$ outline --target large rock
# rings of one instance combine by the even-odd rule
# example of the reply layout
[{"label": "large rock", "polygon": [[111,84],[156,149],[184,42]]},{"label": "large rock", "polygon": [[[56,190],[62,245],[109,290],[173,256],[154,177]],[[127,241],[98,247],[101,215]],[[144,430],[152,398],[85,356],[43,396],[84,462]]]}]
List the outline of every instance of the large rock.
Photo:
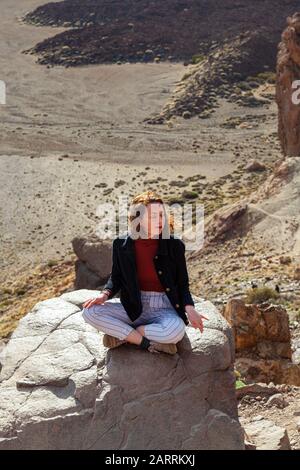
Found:
[{"label": "large rock", "polygon": [[293,362],[292,357],[291,338],[287,311],[281,305],[273,305],[266,303],[258,305],[251,304],[247,304],[241,299],[230,299],[223,310],[223,314],[227,321],[232,326],[235,340],[236,354],[235,366],[245,379],[251,382],[273,382],[277,384],[287,384],[300,385],[300,365]]},{"label": "large rock", "polygon": [[78,258],[75,264],[75,271],[76,275],[74,287],[76,289],[99,289],[106,281],[111,271],[112,263],[112,245],[111,240],[102,240],[94,234],[90,234],[85,236],[75,237],[72,241],[73,249]]},{"label": "large rock", "polygon": [[206,233],[206,235],[210,241],[221,241],[225,239],[229,236],[233,236],[234,233],[240,234],[241,226],[241,220],[247,211],[247,204],[241,203],[236,203],[231,206],[227,206],[214,213],[210,221],[209,227]]},{"label": "large rock", "polygon": [[[276,98],[279,112],[278,127],[278,131],[281,145],[284,155],[293,156],[300,156],[300,111],[299,104],[293,100],[293,95],[296,91],[296,98],[299,99],[299,94],[293,86],[295,81],[300,79],[300,13],[296,13],[291,17],[287,17],[287,26],[282,35],[282,40],[278,48],[277,67]],[[296,88],[300,87],[296,82]]]},{"label": "large rock", "polygon": [[[102,344],[102,334],[83,321],[81,310],[83,302],[97,295],[97,291],[78,290],[38,303],[19,323],[8,344],[1,354],[0,395],[0,449],[212,449],[244,449],[243,431],[238,420],[233,364],[235,355],[232,331],[226,321],[211,303],[198,298],[195,306],[209,318],[204,333],[187,326],[185,338],[178,344],[178,354],[171,356],[163,354],[155,355],[128,344],[113,350],[107,350]],[[119,301],[115,297],[111,302]]]},{"label": "large rock", "polygon": [[279,305],[274,305],[266,303],[258,305],[254,304],[246,304],[242,299],[234,298],[228,301],[224,309],[223,314],[233,329],[235,339],[236,351],[239,352],[246,350],[250,350],[256,352],[260,357],[267,358],[287,358],[291,359],[292,355],[291,344],[291,338],[289,326],[289,318],[286,309]]}]

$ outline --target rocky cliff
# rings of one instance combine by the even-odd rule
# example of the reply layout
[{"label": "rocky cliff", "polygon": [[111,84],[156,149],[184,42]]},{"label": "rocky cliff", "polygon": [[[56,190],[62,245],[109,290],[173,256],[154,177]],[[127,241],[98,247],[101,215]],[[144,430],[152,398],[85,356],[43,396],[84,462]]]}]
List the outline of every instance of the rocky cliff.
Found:
[{"label": "rocky cliff", "polygon": [[278,48],[277,68],[276,97],[279,112],[278,115],[278,132],[283,153],[290,156],[299,156],[300,152],[300,118],[299,95],[297,91],[299,87],[300,71],[300,14],[299,12],[287,18],[287,27],[283,32],[281,41]]}]

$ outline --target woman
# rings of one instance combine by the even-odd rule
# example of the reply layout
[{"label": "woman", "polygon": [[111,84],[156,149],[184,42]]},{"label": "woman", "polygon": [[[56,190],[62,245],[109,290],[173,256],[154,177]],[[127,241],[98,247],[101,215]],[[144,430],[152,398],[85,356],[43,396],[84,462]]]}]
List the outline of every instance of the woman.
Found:
[{"label": "woman", "polygon": [[[176,343],[182,339],[185,333],[185,326],[189,324],[203,332],[203,318],[208,319],[195,310],[193,300],[189,290],[189,280],[186,266],[184,242],[171,233],[174,229],[172,218],[167,217],[162,199],[155,192],[147,191],[133,198],[131,206],[135,212],[129,215],[129,221],[130,231],[122,238],[117,238],[113,241],[112,268],[111,274],[101,294],[97,298],[86,301],[83,305],[82,315],[85,321],[104,333],[103,343],[106,347],[113,348],[125,343],[135,344],[140,348],[155,353],[163,352],[174,355],[177,351]],[[120,291],[120,299],[110,299]]]}]

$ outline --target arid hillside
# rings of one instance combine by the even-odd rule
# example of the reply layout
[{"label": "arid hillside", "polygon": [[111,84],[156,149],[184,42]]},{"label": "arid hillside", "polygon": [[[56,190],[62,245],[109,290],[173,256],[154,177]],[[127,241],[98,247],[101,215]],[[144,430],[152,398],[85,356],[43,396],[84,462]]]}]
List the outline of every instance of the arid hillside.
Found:
[{"label": "arid hillside", "polygon": [[[171,63],[180,62],[190,66],[177,87],[160,112],[151,113],[144,118],[148,124],[160,124],[175,116],[191,117],[197,115],[205,118],[216,106],[217,97],[229,98],[238,101],[243,91],[247,93],[246,99],[253,108],[262,104],[254,97],[252,91],[258,84],[257,75],[262,81],[275,70],[277,47],[286,18],[297,10],[298,2],[293,0],[283,1],[256,0],[250,3],[245,0],[227,0],[223,1],[193,0],[139,1],[67,0],[63,2],[48,3],[24,14],[23,19],[27,24],[54,28],[52,34],[23,52],[37,55],[38,63],[50,66],[60,65],[70,67],[92,64],[156,63],[166,61]],[[242,85],[244,80],[250,80],[246,88]],[[58,34],[54,34],[57,26],[60,30]]]},{"label": "arid hillside", "polygon": [[185,60],[190,61],[195,54],[207,53],[211,46],[222,43],[226,40],[231,40],[242,33],[254,31],[263,35],[265,41],[271,42],[275,46],[271,54],[269,48],[256,49],[257,56],[263,53],[266,65],[275,65],[276,48],[286,17],[294,12],[298,6],[298,2],[294,0],[283,1],[277,0],[255,0],[251,3],[246,0],[166,0],[162,2],[158,0],[149,1],[145,0],[68,0],[64,1],[47,3],[26,14],[25,21],[37,25],[66,27],[66,31],[42,41],[33,50],[38,54],[40,63],[52,64],[77,65],[91,63],[166,60]]}]

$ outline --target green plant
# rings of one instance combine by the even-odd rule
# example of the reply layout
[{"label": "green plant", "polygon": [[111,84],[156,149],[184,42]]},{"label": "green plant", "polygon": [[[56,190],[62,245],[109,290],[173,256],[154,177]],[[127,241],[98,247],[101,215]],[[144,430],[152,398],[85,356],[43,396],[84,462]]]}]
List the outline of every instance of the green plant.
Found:
[{"label": "green plant", "polygon": [[185,190],[182,193],[182,197],[185,198],[189,199],[193,199],[198,197],[198,192],[195,191]]},{"label": "green plant", "polygon": [[278,292],[273,289],[269,287],[263,286],[265,287],[251,288],[246,291],[246,303],[253,304],[257,304],[268,301],[268,300],[273,299],[275,300],[279,298],[279,296]]},{"label": "green plant", "polygon": [[270,71],[268,72],[262,72],[257,74],[256,79],[259,79],[261,81],[267,81],[269,83],[275,83],[276,81],[276,76],[275,72],[270,72]]},{"label": "green plant", "polygon": [[11,288],[3,288],[2,292],[0,293],[4,294],[8,294],[11,295],[13,292]]},{"label": "green plant", "polygon": [[21,296],[25,294],[26,293],[26,289],[22,288],[20,288],[16,290],[16,294],[19,296]]},{"label": "green plant", "polygon": [[235,384],[235,388],[238,389],[243,387],[247,385],[241,380],[236,380]]},{"label": "green plant", "polygon": [[48,267],[52,267],[58,264],[58,261],[56,260],[52,259],[48,261],[47,264]]},{"label": "green plant", "polygon": [[202,54],[196,54],[192,56],[191,63],[194,64],[198,64],[198,63],[203,61],[205,58],[206,57]]}]

